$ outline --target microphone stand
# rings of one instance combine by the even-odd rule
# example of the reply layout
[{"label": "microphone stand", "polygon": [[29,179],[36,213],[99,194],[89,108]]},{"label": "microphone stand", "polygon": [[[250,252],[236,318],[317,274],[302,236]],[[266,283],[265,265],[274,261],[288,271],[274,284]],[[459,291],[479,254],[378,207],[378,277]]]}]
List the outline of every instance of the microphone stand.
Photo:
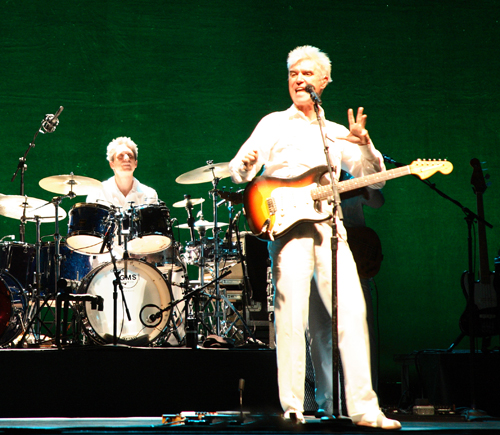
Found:
[{"label": "microphone stand", "polygon": [[[102,244],[106,243],[110,254],[113,267],[113,271],[115,278],[113,281],[113,345],[116,346],[118,342],[117,325],[117,308],[118,288],[120,289],[121,295],[128,321],[132,320],[126,301],[122,283],[121,284],[120,274],[117,267],[116,260],[112,252],[112,246],[111,237]],[[124,259],[125,265],[127,260]]]},{"label": "microphone stand", "polygon": [[321,118],[319,114],[319,105],[317,100],[314,100],[314,108],[319,126],[323,143],[329,176],[330,176],[332,192],[332,199],[328,201],[332,206],[332,215],[331,219],[332,225],[331,250],[332,254],[332,264],[331,291],[332,313],[332,384],[333,411],[332,415],[336,417],[340,416],[340,403],[339,384],[338,380],[339,376],[339,361],[338,332],[338,324],[337,267],[338,239],[336,217],[338,216],[341,221],[343,219],[340,196],[337,186],[337,181],[333,173],[329,150],[323,131]]},{"label": "microphone stand", "polygon": [[[27,163],[26,165],[27,156],[30,150],[35,147],[35,141],[39,133],[49,133],[54,131],[59,122],[57,118],[64,108],[61,106],[58,112],[54,115],[46,115],[42,121],[40,126],[37,130],[31,142],[25,152],[23,156],[19,160],[16,170],[11,179],[11,182],[13,182],[17,176],[20,170],[21,171],[20,188],[20,196],[25,196],[25,186],[24,175],[27,169]],[[20,240],[23,244],[25,241],[25,221],[22,220],[20,226]]]}]

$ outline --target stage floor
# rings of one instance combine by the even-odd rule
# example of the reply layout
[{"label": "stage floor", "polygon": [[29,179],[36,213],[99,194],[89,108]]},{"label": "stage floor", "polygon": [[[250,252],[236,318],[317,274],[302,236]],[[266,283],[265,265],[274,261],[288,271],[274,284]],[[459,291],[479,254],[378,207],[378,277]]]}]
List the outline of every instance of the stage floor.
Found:
[{"label": "stage floor", "polygon": [[[334,422],[323,421],[310,417],[306,417],[306,424],[293,424],[276,416],[246,415],[243,423],[238,417],[215,420],[208,422],[203,421],[189,422],[182,424],[164,424],[162,417],[98,418],[82,418],[0,419],[0,433],[71,433],[102,434],[106,433],[121,434],[142,434],[157,433],[161,434],[202,433],[230,433],[234,434],[245,433],[271,434],[276,433],[286,434],[305,433],[313,434],[336,433],[350,434],[371,433],[385,433],[389,431],[356,427],[350,421]],[[490,432],[497,434],[500,430],[500,421],[445,421],[437,418],[417,421],[413,420],[402,420],[403,428],[398,432],[408,432],[422,434],[438,433],[459,434],[466,434]]]}]

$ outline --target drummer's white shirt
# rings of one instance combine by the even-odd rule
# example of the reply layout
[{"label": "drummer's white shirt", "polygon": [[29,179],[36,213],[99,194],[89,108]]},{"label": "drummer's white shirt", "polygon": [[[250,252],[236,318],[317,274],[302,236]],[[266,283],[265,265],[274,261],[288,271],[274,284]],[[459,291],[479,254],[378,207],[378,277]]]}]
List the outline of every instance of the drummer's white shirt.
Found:
[{"label": "drummer's white shirt", "polygon": [[123,194],[119,189],[116,183],[115,177],[114,176],[103,182],[102,183],[103,188],[93,194],[88,195],[86,202],[89,203],[97,203],[108,206],[111,205],[125,209],[129,208],[132,201],[134,206],[157,203],[158,199],[157,191],[141,183],[135,178],[131,190],[126,197]]}]

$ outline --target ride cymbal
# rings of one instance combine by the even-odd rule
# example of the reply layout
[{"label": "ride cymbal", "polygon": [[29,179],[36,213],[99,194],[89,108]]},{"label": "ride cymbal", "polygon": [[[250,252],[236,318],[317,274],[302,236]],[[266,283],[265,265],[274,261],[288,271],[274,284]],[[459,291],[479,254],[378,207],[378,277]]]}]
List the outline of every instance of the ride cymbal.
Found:
[{"label": "ride cymbal", "polygon": [[78,196],[88,195],[98,189],[102,188],[102,183],[98,180],[87,177],[70,174],[71,175],[59,175],[47,177],[39,181],[39,184],[43,189],[51,192],[65,195],[71,192]]},{"label": "ride cymbal", "polygon": [[195,184],[207,182],[211,182],[215,178],[221,179],[226,178],[230,176],[230,172],[228,167],[229,163],[227,161],[226,163],[210,164],[193,170],[183,174],[177,177],[175,181],[180,184]]}]

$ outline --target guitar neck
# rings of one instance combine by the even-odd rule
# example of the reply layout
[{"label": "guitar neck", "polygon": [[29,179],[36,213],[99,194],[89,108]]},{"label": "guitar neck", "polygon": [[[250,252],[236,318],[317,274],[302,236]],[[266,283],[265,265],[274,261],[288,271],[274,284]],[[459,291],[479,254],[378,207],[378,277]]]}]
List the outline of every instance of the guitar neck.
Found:
[{"label": "guitar neck", "polygon": [[[406,165],[401,167],[360,177],[339,182],[337,185],[339,193],[341,193],[357,189],[392,179],[398,178],[407,175],[411,174],[410,165]],[[311,191],[311,195],[314,200],[325,200],[332,197],[333,193],[331,185],[326,185],[324,186],[319,186]]]},{"label": "guitar neck", "polygon": [[486,228],[484,222],[480,219],[484,219],[484,208],[483,197],[482,193],[477,193],[477,214],[480,218],[477,223],[478,238],[479,250],[480,274],[480,281],[483,283],[489,283],[490,279],[490,272],[488,256],[488,252],[486,236]]}]

